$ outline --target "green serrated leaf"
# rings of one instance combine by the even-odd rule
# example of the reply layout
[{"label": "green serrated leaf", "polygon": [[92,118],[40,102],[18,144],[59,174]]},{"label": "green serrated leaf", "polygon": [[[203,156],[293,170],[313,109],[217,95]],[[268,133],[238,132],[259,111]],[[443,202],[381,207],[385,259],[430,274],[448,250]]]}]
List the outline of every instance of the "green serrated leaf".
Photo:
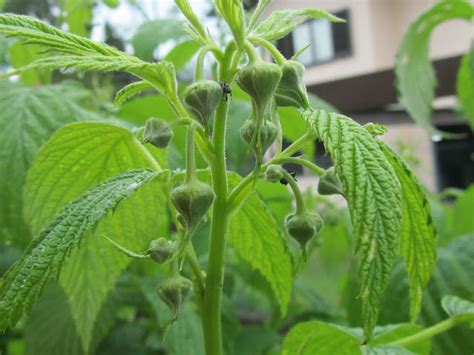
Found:
[{"label": "green serrated leaf", "polygon": [[358,261],[358,268],[362,283],[361,295],[365,335],[370,339],[372,331],[376,324],[380,299],[388,283],[399,245],[399,234],[401,222],[402,208],[400,183],[393,169],[373,136],[356,122],[345,116],[324,111],[307,110],[302,113],[303,117],[330,154],[334,162],[337,173],[343,185],[344,195],[348,203],[353,227],[353,233],[356,239],[356,257]]},{"label": "green serrated leaf", "polygon": [[[55,282],[51,280],[32,309],[24,328],[24,337],[26,345],[26,355],[48,354],[49,355],[84,355],[80,337],[71,314],[71,308],[64,290]],[[115,320],[116,305],[116,301],[115,297],[110,297],[102,308],[99,316],[94,328],[94,332],[91,350],[95,348],[100,341],[107,333]]]},{"label": "green serrated leaf", "polygon": [[456,296],[446,296],[442,298],[441,304],[443,308],[449,316],[453,317],[460,321],[474,321],[474,303]]},{"label": "green serrated leaf", "polygon": [[[35,305],[34,305],[26,323],[24,334],[26,345],[26,355],[42,354],[57,355],[83,355],[82,345],[73,320],[71,315],[70,308],[66,295],[59,285],[54,282],[50,282],[45,288],[42,294]],[[55,331],[61,332],[60,338],[54,334]]]},{"label": "green serrated leaf", "polygon": [[410,318],[414,322],[418,315],[421,307],[422,295],[424,289],[428,283],[433,272],[436,266],[436,257],[437,235],[435,228],[432,221],[430,206],[421,184],[415,175],[405,162],[383,142],[379,141],[379,145],[394,169],[402,187],[402,221],[400,251],[405,260],[407,270],[410,280]]},{"label": "green serrated leaf", "polygon": [[28,244],[30,234],[22,216],[22,206],[21,195],[26,173],[30,166],[34,156],[39,148],[55,130],[66,124],[79,120],[90,119],[99,119],[98,115],[81,107],[83,99],[90,94],[79,84],[67,83],[36,88],[31,88],[1,80],[0,85],[0,152],[0,224],[0,239],[9,240],[17,246],[24,247]]},{"label": "green serrated leaf", "polygon": [[293,327],[287,335],[284,340],[282,351],[282,355],[327,355],[331,354],[352,355],[361,354],[359,347],[359,340],[339,327],[331,324],[318,321],[312,321],[308,322],[300,323]]},{"label": "green serrated leaf", "polygon": [[[438,257],[436,269],[425,292],[419,321],[423,326],[428,327],[445,320],[447,316],[441,305],[442,298],[446,295],[454,295],[471,301],[474,294],[474,285],[471,280],[474,273],[474,234],[456,239],[446,246],[438,248]],[[402,263],[395,267],[390,284],[383,300],[380,315],[380,323],[394,323],[407,321],[409,317],[408,312],[409,307],[408,300],[409,284]],[[466,349],[474,349],[474,339],[468,325],[464,323],[432,338],[433,354],[464,354]]]},{"label": "green serrated leaf", "polygon": [[173,64],[165,61],[158,63],[149,63],[129,55],[103,43],[94,42],[85,37],[80,36],[65,32],[31,17],[11,14],[0,14],[0,32],[8,36],[22,39],[25,44],[37,45],[51,53],[59,54],[39,59],[26,66],[6,74],[8,76],[20,73],[26,70],[37,69],[73,68],[81,70],[126,71],[150,82],[161,91],[166,93],[175,100],[177,96],[177,85]]},{"label": "green serrated leaf", "polygon": [[[275,294],[280,306],[281,315],[285,315],[291,294],[292,282],[292,268],[291,259],[279,229],[271,213],[256,194],[252,194],[246,200],[242,208],[233,215],[230,223],[229,232],[229,242],[234,248],[242,259],[250,263],[252,267],[258,270],[270,284]],[[236,185],[240,179],[234,174],[229,175],[230,186]]]},{"label": "green serrated leaf", "polygon": [[[58,131],[39,152],[32,167],[29,172],[25,189],[25,215],[31,223],[33,231],[40,229],[68,202],[101,181],[131,169],[150,167],[159,171],[160,167],[151,155],[160,155],[159,149],[151,147],[149,152],[127,129],[104,123],[86,122],[69,125]],[[104,234],[130,250],[144,250],[159,228],[160,224],[166,222],[164,194],[160,187],[150,183],[127,202],[112,216],[103,220],[95,235],[88,235],[83,241],[81,247],[72,253],[61,274],[60,283],[65,290],[72,306],[71,310],[85,349],[89,346],[95,320],[108,293],[114,286],[120,274],[130,262],[129,258],[119,252],[103,238],[98,238],[97,234]]]},{"label": "green serrated leaf", "polygon": [[0,330],[4,330],[8,327],[16,324],[24,312],[28,312],[36,301],[50,278],[59,275],[67,257],[74,249],[88,232],[95,228],[99,221],[111,210],[115,210],[119,205],[123,201],[144,184],[157,176],[156,172],[141,169],[129,172],[103,182],[79,197],[65,207],[32,241],[20,260],[12,266],[2,279],[0,294]]},{"label": "green serrated leaf", "polygon": [[123,104],[126,101],[130,99],[141,92],[144,91],[153,89],[152,85],[145,81],[138,81],[140,82],[135,82],[128,85],[123,88],[117,92],[114,101],[114,105],[119,106]]},{"label": "green serrated leaf", "polygon": [[247,33],[251,33],[257,24],[266,8],[270,5],[273,0],[259,0],[250,20],[247,29]]},{"label": "green serrated leaf", "polygon": [[474,99],[473,101],[474,93],[474,43],[471,47],[470,52],[463,56],[459,70],[457,76],[457,87],[456,85],[458,99],[461,105],[460,109],[463,115],[470,125],[472,130],[474,130]]},{"label": "green serrated leaf", "polygon": [[252,35],[271,41],[277,40],[285,36],[302,23],[311,19],[323,19],[335,22],[345,22],[345,21],[325,11],[317,9],[303,9],[299,10],[291,10],[275,11],[264,21],[257,26]]},{"label": "green serrated leaf", "polygon": [[395,66],[396,84],[398,92],[398,99],[408,112],[414,121],[426,128],[432,131],[436,131],[431,123],[432,103],[435,94],[436,80],[433,68],[430,61],[429,52],[429,42],[431,34],[438,25],[449,20],[458,19],[470,21],[474,10],[474,6],[468,2],[463,0],[457,1],[442,1],[438,2],[411,24],[402,41],[397,53]]},{"label": "green serrated leaf", "polygon": [[[306,132],[307,126],[305,122],[300,119],[300,115],[297,109],[293,107],[280,107],[278,110],[280,121],[282,127],[283,137],[290,142],[294,142]],[[308,95],[309,101],[312,107],[318,110],[324,110],[330,112],[338,112],[337,109],[325,101],[314,95]],[[304,147],[302,151],[308,159],[312,160],[315,150],[314,145],[309,144]]]}]

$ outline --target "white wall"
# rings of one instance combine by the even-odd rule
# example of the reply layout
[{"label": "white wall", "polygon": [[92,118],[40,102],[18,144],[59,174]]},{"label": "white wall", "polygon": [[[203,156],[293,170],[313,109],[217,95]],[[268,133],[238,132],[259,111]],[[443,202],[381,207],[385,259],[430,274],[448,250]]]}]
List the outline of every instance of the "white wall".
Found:
[{"label": "white wall", "polygon": [[[430,7],[437,0],[292,0],[274,0],[269,10],[295,9],[312,7],[319,8],[332,12],[349,8],[351,37],[353,56],[307,68],[305,80],[309,84],[315,84],[365,74],[390,68],[394,65],[395,55],[403,37],[411,22]],[[433,32],[431,44],[431,54],[433,59],[439,59],[459,55],[467,51],[474,36],[474,26],[467,21],[455,20],[443,24]]]}]

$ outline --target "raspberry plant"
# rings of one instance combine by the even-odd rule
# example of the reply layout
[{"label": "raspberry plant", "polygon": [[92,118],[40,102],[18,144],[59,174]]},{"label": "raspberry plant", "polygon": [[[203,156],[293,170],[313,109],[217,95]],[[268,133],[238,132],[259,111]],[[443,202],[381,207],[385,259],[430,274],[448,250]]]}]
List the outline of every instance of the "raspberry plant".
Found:
[{"label": "raspberry plant", "polygon": [[[25,213],[37,234],[21,258],[5,275],[0,286],[0,330],[14,326],[36,301],[51,277],[60,278],[70,286],[75,282],[61,275],[81,275],[73,266],[63,267],[69,255],[92,250],[98,260],[107,260],[96,242],[87,235],[115,246],[114,252],[138,259],[153,259],[170,276],[157,287],[157,295],[172,309],[172,317],[161,326],[168,329],[179,316],[180,310],[192,293],[200,312],[207,355],[220,355],[223,351],[221,312],[226,243],[230,243],[269,281],[284,315],[289,299],[293,268],[283,241],[263,203],[254,192],[256,184],[287,182],[295,198],[295,211],[286,217],[285,226],[288,234],[300,243],[302,260],[306,259],[307,244],[316,237],[325,223],[320,215],[308,210],[295,178],[282,167],[288,163],[301,165],[319,177],[318,190],[321,195],[339,194],[346,198],[356,242],[355,252],[361,286],[364,345],[373,343],[381,297],[388,283],[393,265],[399,254],[404,258],[410,286],[410,315],[413,322],[419,314],[423,292],[435,267],[437,234],[431,220],[430,208],[422,187],[408,166],[379,137],[386,129],[376,125],[361,126],[347,116],[311,108],[303,80],[304,66],[294,60],[286,60],[271,42],[284,36],[308,18],[342,21],[324,11],[312,9],[274,12],[262,22],[261,16],[271,1],[262,0],[247,21],[241,1],[215,0],[215,8],[231,30],[232,38],[222,49],[196,16],[187,0],[176,0],[176,4],[188,21],[187,31],[201,44],[196,64],[194,82],[180,94],[173,64],[166,61],[146,62],[107,45],[65,32],[30,17],[8,14],[0,14],[0,32],[44,49],[47,55],[6,75],[12,75],[33,69],[73,69],[83,71],[125,71],[141,79],[117,92],[115,103],[119,105],[142,91],[154,89],[164,96],[174,111],[175,119],[170,123],[154,118],[148,120],[143,131],[133,134],[122,128],[99,122],[86,122],[71,124],[57,132],[40,151],[27,179]],[[232,99],[231,86],[239,86],[250,98],[254,111],[239,131],[255,160],[255,167],[246,177],[228,170],[226,162],[226,131],[229,105]],[[282,353],[293,354],[307,346],[305,353],[315,354],[336,338],[341,353],[361,353],[360,340],[335,326],[316,321],[296,325],[285,340]],[[143,252],[129,250],[126,233],[131,223],[146,223],[164,213],[164,205],[168,205],[180,237],[177,241],[142,236],[141,244],[150,243]],[[461,322],[472,320],[472,303],[453,297],[445,299],[443,306],[453,318],[388,345],[382,350],[391,351],[424,340]],[[66,176],[79,185],[91,166],[100,160],[100,153],[90,153],[106,140],[117,157],[116,168],[93,188],[84,188],[81,194],[73,194],[60,181]],[[167,170],[160,160],[160,153],[173,139],[173,129],[186,126],[186,172]],[[307,133],[282,150],[282,131],[276,108],[294,106],[307,126]],[[211,222],[207,269],[200,264],[191,242],[197,228],[207,217]],[[322,141],[335,166],[325,170],[297,153],[315,140]],[[214,77],[205,77],[204,63],[210,54],[218,65]],[[131,156],[135,169],[116,175],[124,156]],[[79,322],[86,335],[82,339],[85,349],[89,346],[91,329],[87,322]],[[143,209],[127,208],[126,200],[143,200]],[[128,262],[121,262],[117,270],[110,270],[111,284]],[[252,228],[253,239],[242,240],[242,228]],[[265,49],[274,60],[269,61],[258,55],[257,46]],[[203,157],[208,168],[196,169],[197,153]],[[184,264],[191,270],[192,280],[182,273]],[[51,176],[47,174],[58,163],[60,171]],[[42,208],[45,197],[57,202]],[[109,212],[117,211],[119,218],[109,219]],[[74,160],[66,159],[71,152],[77,155]],[[270,146],[276,146],[276,153],[268,153]]]}]

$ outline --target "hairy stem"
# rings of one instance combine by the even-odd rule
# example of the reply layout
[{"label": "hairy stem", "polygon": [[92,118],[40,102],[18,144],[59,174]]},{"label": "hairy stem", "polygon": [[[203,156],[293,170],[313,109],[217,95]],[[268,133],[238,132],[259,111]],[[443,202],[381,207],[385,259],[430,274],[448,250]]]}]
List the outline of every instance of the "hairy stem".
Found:
[{"label": "hairy stem", "polygon": [[202,321],[207,355],[222,355],[221,313],[221,301],[223,284],[224,268],[224,255],[229,216],[227,209],[227,194],[228,188],[225,155],[225,129],[227,116],[228,102],[223,99],[217,109],[215,118],[213,140],[215,151],[215,159],[211,166],[213,188],[216,196],[213,207],[208,268],[207,277],[202,310]]},{"label": "hairy stem", "polygon": [[[294,158],[289,156],[295,153],[305,145],[312,139],[312,135],[307,133],[301,137],[280,153],[276,155],[266,163],[262,165],[260,172],[263,172],[271,164],[280,164],[286,162],[290,162],[303,165],[307,167],[319,175],[323,175],[317,172],[323,172],[323,169],[308,161],[301,158]],[[252,172],[245,177],[232,191],[229,196],[229,208],[234,209],[245,199],[245,195],[249,192],[246,188],[254,179],[254,173]]]},{"label": "hairy stem", "polygon": [[249,37],[249,41],[252,43],[260,45],[267,49],[268,51],[272,56],[278,64],[283,64],[286,60],[286,59],[274,45],[270,42],[262,38],[254,37]]},{"label": "hairy stem", "polygon": [[307,168],[317,175],[322,176],[326,170],[308,160],[298,157],[282,157],[284,158],[280,158],[272,159],[272,163],[277,164],[284,164],[286,163],[297,164]]},{"label": "hairy stem", "polygon": [[288,182],[292,190],[295,197],[296,203],[296,212],[298,215],[303,213],[307,210],[306,209],[302,195],[300,190],[295,180],[286,170],[282,168],[283,175]]},{"label": "hairy stem", "polygon": [[196,177],[196,170],[195,159],[194,144],[195,124],[193,123],[187,128],[186,151],[186,173],[185,182],[188,183],[195,181]]}]

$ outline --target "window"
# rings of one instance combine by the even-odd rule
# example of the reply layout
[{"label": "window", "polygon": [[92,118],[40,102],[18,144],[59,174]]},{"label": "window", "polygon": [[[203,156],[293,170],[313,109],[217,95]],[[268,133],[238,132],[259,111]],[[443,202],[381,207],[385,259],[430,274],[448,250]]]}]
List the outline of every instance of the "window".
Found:
[{"label": "window", "polygon": [[[299,55],[298,60],[306,66],[316,65],[332,61],[339,58],[351,55],[350,36],[348,22],[344,23],[335,23],[325,20],[314,20],[303,23],[299,26],[289,35],[279,41],[278,46],[287,59],[309,44],[312,45]],[[334,13],[335,15],[348,21],[349,15],[348,9]]]},{"label": "window", "polygon": [[444,125],[438,128],[444,131],[464,135],[458,139],[438,139],[434,140],[434,149],[435,159],[437,167],[438,187],[440,191],[448,187],[467,188],[474,180],[474,136],[467,125]]}]

